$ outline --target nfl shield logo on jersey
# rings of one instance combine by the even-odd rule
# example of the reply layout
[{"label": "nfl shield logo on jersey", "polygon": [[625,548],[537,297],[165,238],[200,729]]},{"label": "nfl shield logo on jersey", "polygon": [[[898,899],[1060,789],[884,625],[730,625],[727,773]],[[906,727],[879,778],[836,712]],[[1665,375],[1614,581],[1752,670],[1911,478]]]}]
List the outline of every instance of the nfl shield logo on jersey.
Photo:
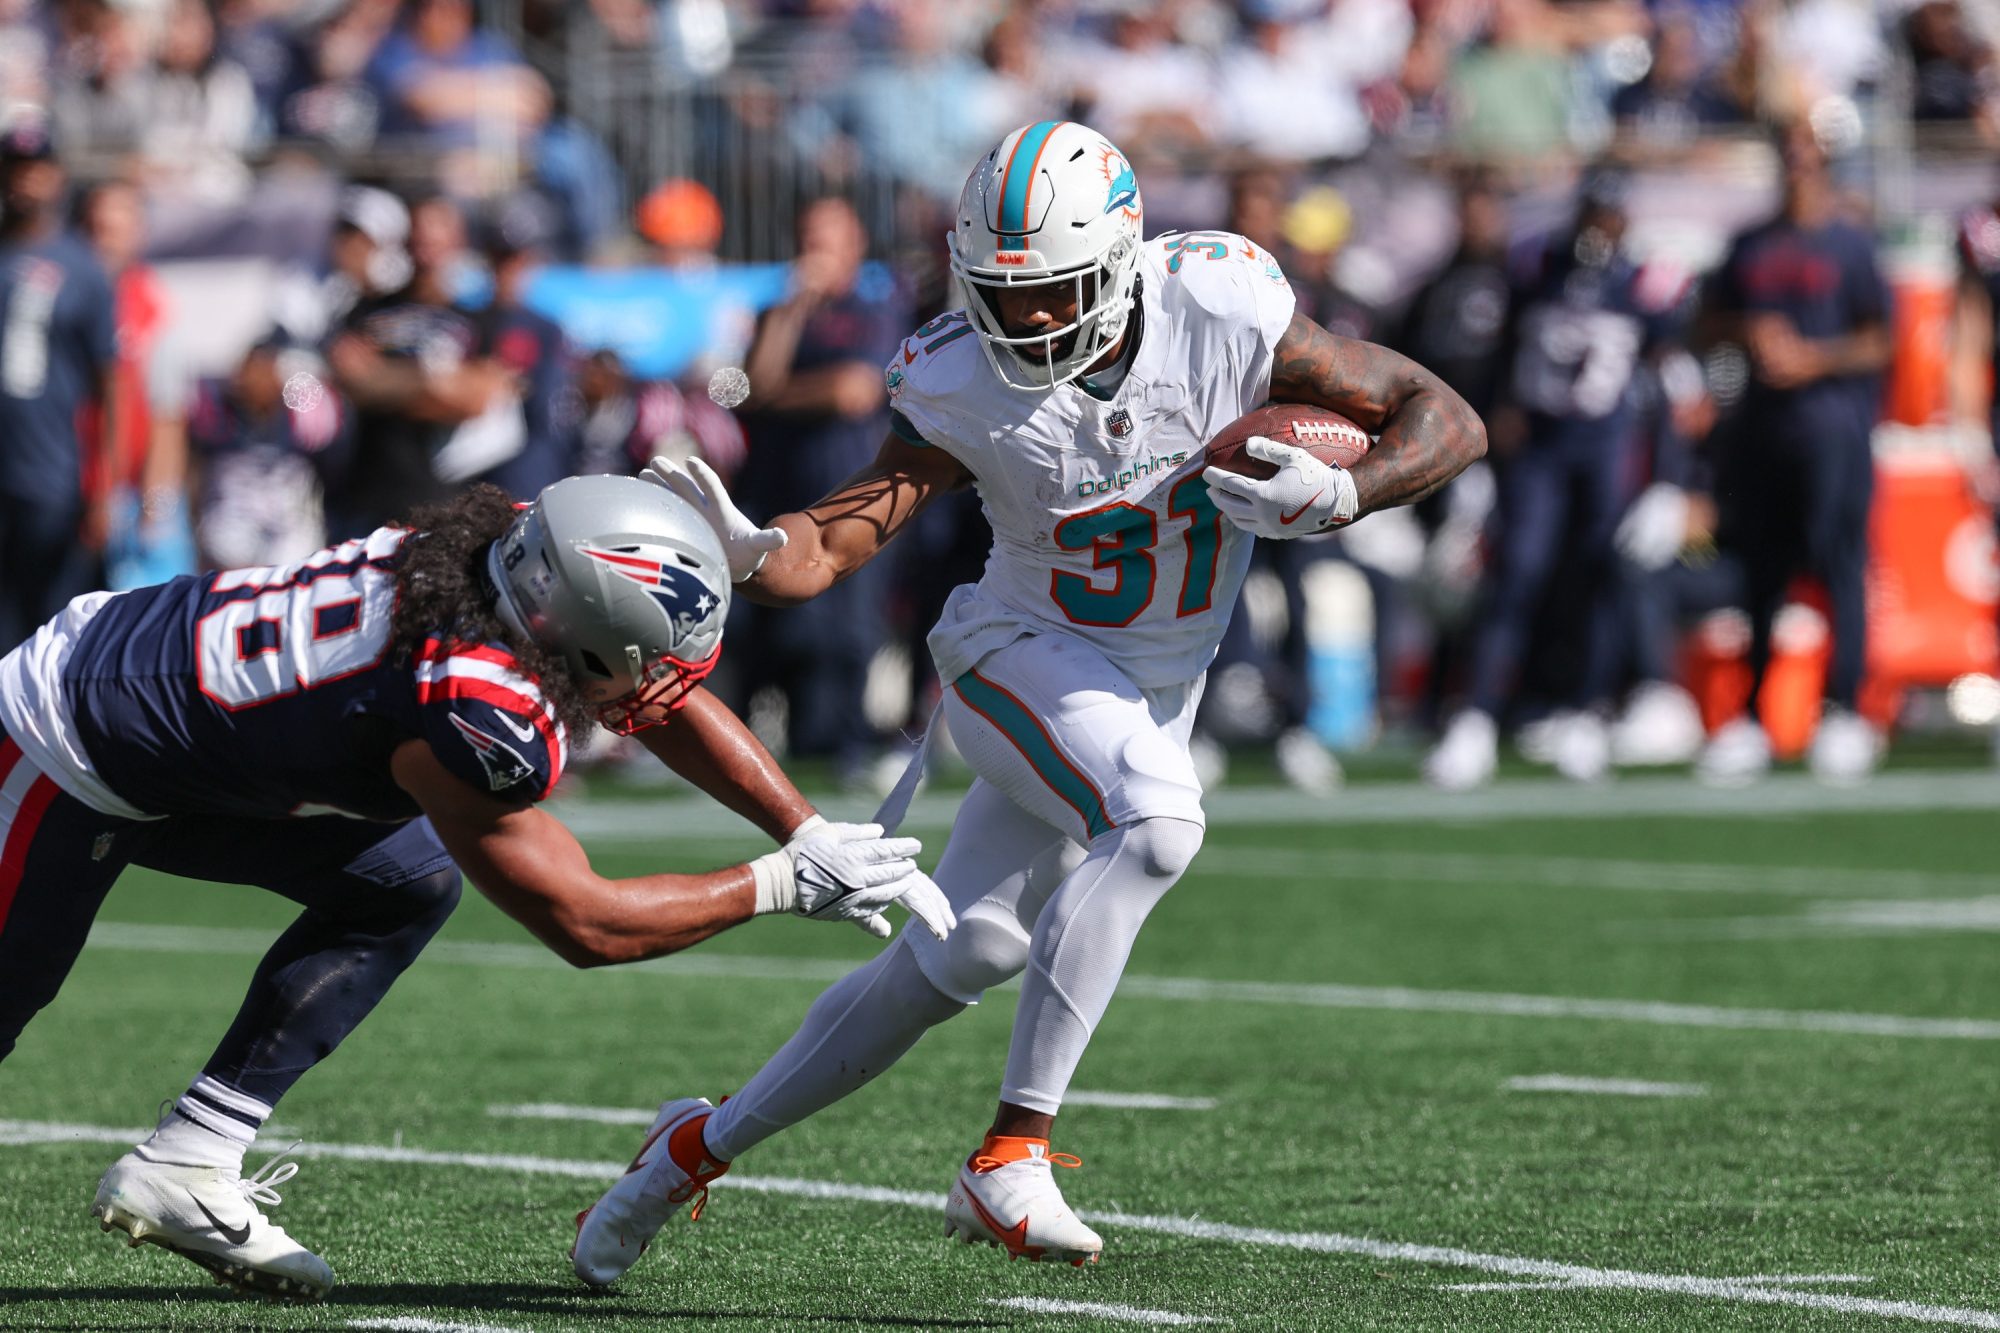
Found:
[{"label": "nfl shield logo on jersey", "polygon": [[1109,432],[1113,437],[1122,439],[1130,435],[1133,427],[1130,415],[1126,409],[1121,408],[1112,412],[1107,418],[1106,425]]}]

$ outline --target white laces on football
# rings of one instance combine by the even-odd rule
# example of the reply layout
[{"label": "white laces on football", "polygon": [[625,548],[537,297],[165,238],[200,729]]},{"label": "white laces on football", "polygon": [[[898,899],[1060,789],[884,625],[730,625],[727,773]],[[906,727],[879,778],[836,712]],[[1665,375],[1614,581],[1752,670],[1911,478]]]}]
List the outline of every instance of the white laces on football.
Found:
[{"label": "white laces on football", "polygon": [[236,1187],[250,1202],[270,1207],[279,1205],[283,1199],[275,1187],[288,1181],[296,1175],[300,1168],[297,1162],[289,1158],[291,1147],[265,1162],[253,1176],[235,1181]]}]

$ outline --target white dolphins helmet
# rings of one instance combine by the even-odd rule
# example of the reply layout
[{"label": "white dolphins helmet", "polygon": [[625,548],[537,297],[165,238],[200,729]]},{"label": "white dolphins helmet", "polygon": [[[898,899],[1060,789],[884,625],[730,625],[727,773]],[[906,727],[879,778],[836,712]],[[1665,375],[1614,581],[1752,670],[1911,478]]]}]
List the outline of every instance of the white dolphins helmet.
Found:
[{"label": "white dolphins helmet", "polygon": [[[964,187],[955,228],[947,238],[951,266],[963,302],[997,377],[1012,388],[1039,391],[1075,380],[1123,335],[1131,311],[1141,242],[1141,201],[1135,177],[1124,155],[1102,134],[1074,122],[1042,121],[1011,132],[975,168]],[[1001,289],[1054,283],[1075,283],[1078,315],[1075,322],[1045,334],[1010,338],[1000,319],[996,295]],[[1058,357],[1057,346],[1073,336],[1073,343]]]}]

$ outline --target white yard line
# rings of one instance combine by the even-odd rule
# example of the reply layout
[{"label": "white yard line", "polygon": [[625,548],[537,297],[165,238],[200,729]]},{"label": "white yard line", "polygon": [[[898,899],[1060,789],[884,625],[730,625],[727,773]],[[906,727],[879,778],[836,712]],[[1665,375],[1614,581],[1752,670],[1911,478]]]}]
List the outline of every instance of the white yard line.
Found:
[{"label": "white yard line", "polygon": [[[1707,789],[1683,775],[1622,778],[1619,782],[1587,787],[1558,779],[1516,778],[1478,791],[1445,796],[1417,782],[1350,785],[1332,797],[1312,796],[1285,788],[1226,786],[1203,797],[1204,810],[1210,827],[1370,823],[1466,823],[1517,819],[1584,821],[1638,817],[1759,818],[1799,814],[2000,809],[2000,777],[1986,770],[1884,773],[1856,789],[1827,788],[1800,774],[1779,774],[1744,790]],[[662,844],[757,836],[751,826],[702,797],[682,796],[651,800],[559,801],[549,807],[581,836]],[[949,791],[920,794],[903,824],[907,831],[934,832],[949,828],[963,794]],[[877,803],[872,799],[834,796],[818,803],[829,819],[869,820]]]},{"label": "white yard line", "polygon": [[485,1109],[488,1116],[503,1118],[532,1119],[597,1123],[611,1125],[649,1126],[658,1114],[658,1109],[583,1106],[557,1103],[529,1103],[509,1105],[490,1105]]},{"label": "white yard line", "polygon": [[355,1330],[379,1330],[388,1333],[527,1333],[527,1330],[501,1325],[434,1320],[413,1316],[398,1316],[382,1318],[367,1318],[348,1321],[343,1327]]},{"label": "white yard line", "polygon": [[1218,843],[1205,858],[1198,858],[1189,873],[1241,877],[1261,875],[1343,882],[1376,880],[1489,887],[1498,885],[1614,891],[1824,897],[1847,894],[1877,896],[1885,894],[1971,898],[2000,894],[2000,876],[1985,873],[1730,863],[1662,862],[1586,857],[1547,857],[1501,853],[1342,850],[1336,860],[1311,849],[1247,848]]},{"label": "white yard line", "polygon": [[1213,1318],[1117,1304],[1024,1297],[988,1298],[987,1305],[1041,1314],[1071,1314],[1088,1316],[1116,1322],[1158,1326],[1184,1326],[1210,1324],[1220,1322]]},{"label": "white yard line", "polygon": [[[1232,981],[1198,978],[1127,975],[1119,985],[1120,996],[1162,1000],[1221,1001],[1312,1008],[1447,1013],[1540,1018],[1583,1018],[1671,1026],[1908,1038],[2000,1041],[2000,1020],[1926,1017],[1826,1011],[1733,1008],[1665,1002],[1324,984]],[[89,941],[94,948],[183,953],[262,955],[276,935],[272,931],[100,922],[93,927]],[[850,962],[696,952],[619,968],[691,978],[826,982],[844,975],[857,964]],[[467,965],[571,970],[541,945],[438,940],[425,950],[426,961]]]},{"label": "white yard line", "polygon": [[1707,1095],[1707,1085],[1698,1083],[1657,1082],[1627,1079],[1583,1077],[1554,1074],[1532,1076],[1519,1076],[1507,1079],[1503,1085],[1508,1091],[1551,1092],[1648,1097],[1697,1097]]},{"label": "white yard line", "polygon": [[[531,1119],[627,1126],[648,1126],[658,1115],[657,1108],[602,1107],[559,1103],[491,1104],[486,1109],[487,1115],[498,1118]],[[1204,1097],[1182,1097],[1148,1093],[1093,1092],[1071,1089],[1064,1098],[1065,1106],[1085,1106],[1115,1109],[1204,1111],[1216,1109],[1217,1099]]]},{"label": "white yard line", "polygon": [[1215,1109],[1219,1103],[1217,1099],[1209,1097],[1185,1097],[1161,1094],[1088,1091],[1071,1089],[1064,1096],[1064,1105],[1122,1109],[1203,1111]]},{"label": "white yard line", "polygon": [[[1093,1210],[1080,1216],[1107,1226],[1222,1244],[1269,1247],[1502,1274],[1575,1289],[1609,1289],[1656,1292],[1751,1304],[1781,1305],[2000,1331],[2000,1312],[1933,1304],[1789,1290],[1785,1278],[1712,1278],[1590,1267],[1542,1259],[1323,1232],[1298,1232],[1241,1226],[1193,1218]],[[295,1156],[495,1170],[603,1181],[623,1174],[625,1162],[541,1158],[528,1155],[455,1153],[359,1144],[305,1143],[295,1150]],[[831,1181],[729,1175],[714,1187],[810,1199],[905,1206],[935,1211],[943,1208],[943,1195]],[[147,1136],[151,1127],[116,1127],[58,1122],[0,1120],[0,1145],[95,1143],[130,1144]]]}]

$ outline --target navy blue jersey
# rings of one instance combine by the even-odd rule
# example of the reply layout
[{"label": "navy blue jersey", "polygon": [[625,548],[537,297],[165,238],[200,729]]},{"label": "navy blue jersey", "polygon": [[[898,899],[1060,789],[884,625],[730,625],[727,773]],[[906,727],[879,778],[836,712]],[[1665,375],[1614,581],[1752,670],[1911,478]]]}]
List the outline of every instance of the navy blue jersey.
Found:
[{"label": "navy blue jersey", "polygon": [[421,812],[391,776],[389,754],[407,739],[424,739],[448,769],[475,787],[510,800],[539,801],[555,786],[566,757],[566,739],[546,700],[503,645],[429,643],[414,663],[388,654],[397,562],[408,531],[384,528],[291,565],[191,575],[110,598],[85,625],[61,671],[62,704],[97,777],[124,801],[147,813],[280,817],[331,810],[372,819],[402,820]]},{"label": "navy blue jersey", "polygon": [[72,505],[80,490],[81,465],[77,424],[79,410],[95,395],[101,378],[109,372],[116,355],[114,304],[110,282],[89,249],[69,236],[59,235],[29,243],[0,246],[0,493]]},{"label": "navy blue jersey", "polygon": [[[1890,313],[1890,294],[1876,261],[1874,240],[1863,230],[1840,220],[1815,228],[1803,228],[1781,217],[1739,235],[1713,281],[1712,300],[1720,311],[1737,316],[1784,315],[1803,337],[1817,339],[1847,336],[1867,326],[1886,324]],[[1742,405],[1744,415],[1792,437],[1811,438],[1828,431],[1863,439],[1879,414],[1880,376],[1873,373],[1831,376],[1787,391],[1773,388],[1753,378]]]},{"label": "navy blue jersey", "polygon": [[1599,265],[1577,262],[1568,238],[1546,252],[1538,269],[1516,294],[1511,387],[1513,400],[1550,430],[1566,423],[1588,424],[1615,435],[1630,416],[1642,357],[1675,334],[1684,315],[1687,282],[1671,269],[1657,264],[1643,268],[1618,255]]},{"label": "navy blue jersey", "polygon": [[566,475],[566,444],[558,423],[561,401],[572,379],[570,350],[561,326],[540,313],[524,307],[492,308],[482,315],[483,353],[499,361],[519,378],[526,439],[522,452],[479,479],[496,484],[519,500],[532,501],[543,488]]}]

